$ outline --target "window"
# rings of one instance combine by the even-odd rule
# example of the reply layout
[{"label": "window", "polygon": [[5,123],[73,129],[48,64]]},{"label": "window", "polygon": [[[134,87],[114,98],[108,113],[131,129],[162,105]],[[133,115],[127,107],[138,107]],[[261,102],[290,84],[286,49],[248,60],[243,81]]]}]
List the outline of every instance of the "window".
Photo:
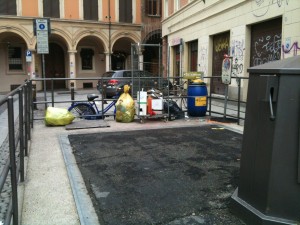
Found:
[{"label": "window", "polygon": [[132,0],[119,0],[119,22],[130,23],[132,23]]},{"label": "window", "polygon": [[56,18],[60,18],[60,11],[59,4],[59,0],[44,0],[43,3],[43,16],[46,17]]},{"label": "window", "polygon": [[148,16],[149,15],[154,15],[154,16],[162,14],[161,13],[161,11],[160,0],[148,0],[147,3],[146,8]]},{"label": "window", "polygon": [[84,6],[83,4],[84,12],[84,20],[91,20],[98,21],[98,0],[84,0],[83,2]]},{"label": "window", "polygon": [[81,59],[81,66],[82,70],[93,70],[93,62],[94,50],[89,48],[82,48],[80,53]]},{"label": "window", "polygon": [[189,67],[190,71],[197,71],[197,63],[198,47],[198,41],[192,41],[194,42],[190,42],[189,47],[190,45],[190,65]]},{"label": "window", "polygon": [[0,15],[17,15],[16,8],[16,1],[14,0],[0,0]]},{"label": "window", "polygon": [[22,49],[21,47],[14,47],[10,46],[9,48],[8,46],[8,67],[10,71],[21,71],[23,70]]},{"label": "window", "polygon": [[181,61],[181,53],[180,49],[181,49],[180,45],[176,45],[175,48],[175,75],[177,78],[176,77],[177,82],[179,82],[179,78],[178,78],[180,75],[180,71],[181,73],[180,69]]}]

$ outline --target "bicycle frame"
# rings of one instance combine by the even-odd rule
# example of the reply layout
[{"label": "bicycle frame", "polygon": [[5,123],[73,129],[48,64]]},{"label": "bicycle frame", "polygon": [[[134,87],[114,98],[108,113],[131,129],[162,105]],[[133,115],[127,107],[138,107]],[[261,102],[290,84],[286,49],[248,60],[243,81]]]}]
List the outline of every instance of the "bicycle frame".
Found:
[{"label": "bicycle frame", "polygon": [[[99,110],[96,103],[94,99],[83,102],[73,102],[71,106],[70,106],[68,110],[69,110],[74,107],[81,105],[86,105],[86,107],[93,109],[92,114],[91,112],[88,116],[87,114],[80,116],[83,117],[85,119],[89,120],[100,119],[104,118],[105,114],[106,113],[116,104],[117,100],[118,99],[115,99],[110,103],[102,110]],[[114,113],[116,113],[116,109],[115,108]]]},{"label": "bicycle frame", "polygon": [[117,99],[114,99],[113,101],[106,106],[103,110],[99,110],[94,100],[92,104],[90,103],[96,110],[96,114],[97,112],[96,116],[103,116],[106,112],[107,114],[108,110],[114,106],[115,106],[115,105],[117,101]]}]

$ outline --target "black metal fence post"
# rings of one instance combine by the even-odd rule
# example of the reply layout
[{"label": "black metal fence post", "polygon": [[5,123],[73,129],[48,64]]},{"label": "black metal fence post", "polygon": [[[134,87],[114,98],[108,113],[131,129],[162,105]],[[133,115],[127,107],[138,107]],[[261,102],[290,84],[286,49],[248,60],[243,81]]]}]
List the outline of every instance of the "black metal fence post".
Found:
[{"label": "black metal fence post", "polygon": [[54,81],[55,80],[51,79],[51,97],[52,107],[54,107]]},{"label": "black metal fence post", "polygon": [[30,121],[31,117],[30,112],[31,104],[30,106],[31,98],[31,93],[30,89],[31,91],[30,83],[27,83],[27,90],[26,94],[27,104],[25,109],[27,118],[27,130],[28,140],[31,140],[31,119]]},{"label": "black metal fence post", "polygon": [[[28,81],[29,87],[28,86],[29,90],[29,97],[28,95],[29,104],[28,108],[29,112],[29,116],[31,128],[33,128],[33,116],[34,118],[33,111],[34,111],[33,106],[33,90],[32,81],[30,81],[32,80]],[[31,129],[29,132],[31,133]]]},{"label": "black metal fence post", "polygon": [[37,97],[36,84],[32,84],[32,99],[33,105],[32,106],[33,110],[37,110],[37,105],[34,103],[37,101]]},{"label": "black metal fence post", "polygon": [[23,90],[21,87],[19,90],[19,131],[20,151],[20,178],[22,183],[24,180],[24,128],[23,130],[24,126],[23,115],[24,117],[23,110]]},{"label": "black metal fence post", "polygon": [[210,84],[209,99],[209,116],[211,116],[212,108],[212,84],[211,86],[212,82],[213,79],[211,79]]},{"label": "black metal fence post", "polygon": [[10,162],[11,177],[12,191],[12,206],[13,220],[13,224],[18,224],[18,203],[17,186],[16,167],[15,146],[15,139],[14,118],[14,114],[13,97],[9,95],[8,100],[8,115],[9,135],[9,142]]},{"label": "black metal fence post", "polygon": [[71,100],[74,101],[75,99],[74,86],[74,82],[72,82],[70,83],[71,95]]},{"label": "black metal fence post", "polygon": [[240,92],[241,84],[241,80],[238,76],[237,80],[238,86],[238,117],[237,115],[238,119],[238,120],[237,124],[240,125]]},{"label": "black metal fence post", "polygon": [[24,101],[25,99],[24,106],[24,120],[25,130],[24,141],[25,147],[24,145],[25,149],[25,156],[28,156],[28,127],[30,130],[29,125],[27,112],[28,102],[28,96],[27,98],[28,92],[28,87],[27,83],[25,84],[24,85]]}]

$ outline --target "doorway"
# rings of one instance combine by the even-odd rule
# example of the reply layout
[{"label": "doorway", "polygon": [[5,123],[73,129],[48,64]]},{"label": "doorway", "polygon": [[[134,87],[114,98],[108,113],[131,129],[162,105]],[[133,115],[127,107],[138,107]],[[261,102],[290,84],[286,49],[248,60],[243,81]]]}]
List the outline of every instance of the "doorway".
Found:
[{"label": "doorway", "polygon": [[219,34],[213,36],[213,60],[212,75],[214,76],[218,76],[218,78],[216,78],[212,79],[212,93],[217,94],[224,95],[225,93],[225,86],[222,82],[220,77],[222,74],[222,63],[224,58],[224,54],[228,54],[229,50],[229,48],[230,32],[227,32]]},{"label": "doorway", "polygon": [[[64,51],[61,46],[55,43],[49,43],[49,54],[45,54],[45,77],[48,78],[65,78],[65,62]],[[64,80],[54,80],[53,85],[54,90],[61,89],[65,89],[66,87],[66,81]],[[52,82],[47,80],[46,83],[46,87],[48,91],[52,88]]]}]

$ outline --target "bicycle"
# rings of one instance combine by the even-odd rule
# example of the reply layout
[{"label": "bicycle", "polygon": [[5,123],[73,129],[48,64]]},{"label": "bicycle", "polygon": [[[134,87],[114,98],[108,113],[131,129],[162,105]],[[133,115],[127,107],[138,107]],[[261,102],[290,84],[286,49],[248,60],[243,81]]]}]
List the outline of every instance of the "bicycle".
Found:
[{"label": "bicycle", "polygon": [[186,85],[188,82],[189,81],[184,81],[181,83],[177,84],[177,81],[174,81],[172,89],[172,94],[178,98],[178,100],[176,102],[179,100],[180,102],[180,103],[179,107],[183,109],[187,109],[187,92]]},{"label": "bicycle", "polygon": [[[113,101],[106,106],[103,110],[99,110],[96,104],[95,99],[99,97],[98,95],[94,94],[88,94],[87,97],[88,102],[74,102],[68,109],[68,111],[72,113],[76,119],[77,118],[89,120],[103,119],[104,115],[114,106],[115,108],[115,105],[118,99],[119,95],[114,97]],[[116,112],[116,111],[116,107],[114,110],[114,117]]]}]

